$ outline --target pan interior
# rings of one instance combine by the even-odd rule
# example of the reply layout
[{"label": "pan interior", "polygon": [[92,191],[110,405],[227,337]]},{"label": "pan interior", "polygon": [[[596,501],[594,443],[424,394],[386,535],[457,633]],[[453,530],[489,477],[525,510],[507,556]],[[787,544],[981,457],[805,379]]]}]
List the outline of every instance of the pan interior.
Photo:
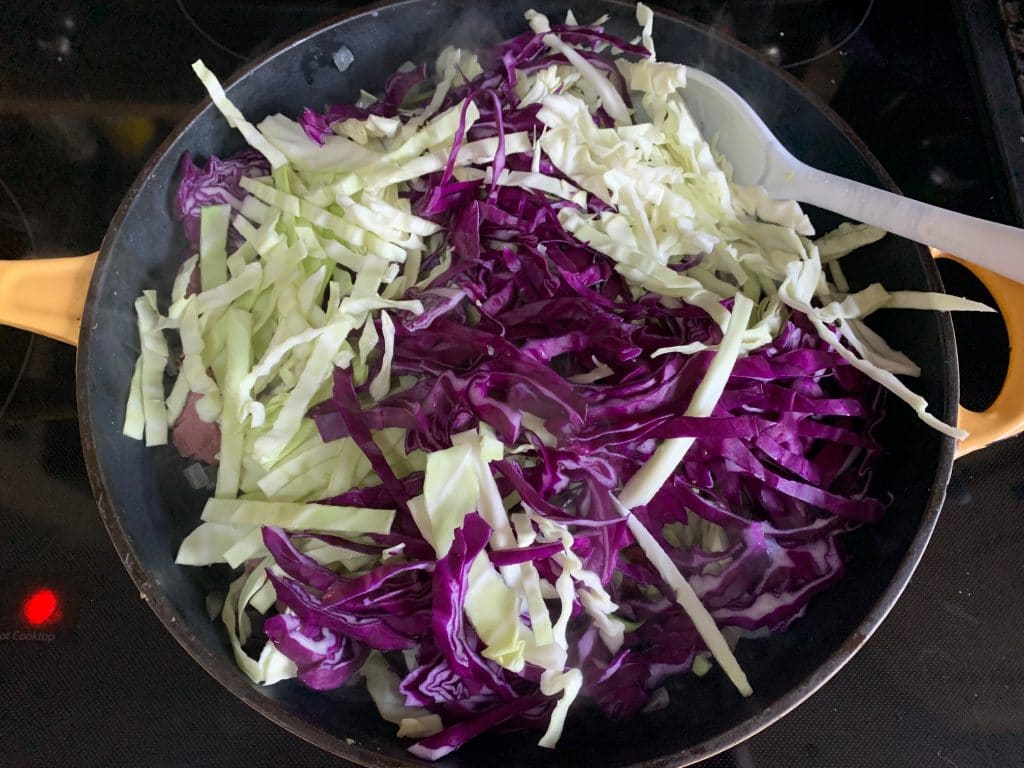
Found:
[{"label": "pan interior", "polygon": [[[128,386],[138,350],[132,303],[142,290],[156,287],[165,300],[186,243],[170,213],[178,161],[186,148],[199,157],[228,154],[241,146],[241,140],[209,106],[183,127],[139,178],[109,232],[85,319],[86,337],[78,359],[83,426],[92,480],[114,541],[151,604],[178,638],[216,678],[261,710],[324,747],[358,761],[413,762],[390,724],[382,722],[360,685],[323,695],[288,681],[269,688],[252,687],[235,666],[223,627],[206,614],[207,593],[226,590],[227,569],[181,568],[173,563],[179,543],[197,524],[206,493],[191,490],[182,473],[186,464],[171,447],[152,449],[120,435]],[[471,743],[443,765],[492,764],[495,754],[519,766],[624,765],[678,755],[670,764],[714,751],[766,724],[808,694],[856,649],[858,633],[870,632],[897,595],[930,532],[949,466],[950,448],[892,398],[881,434],[889,448],[875,481],[875,493],[892,495],[892,507],[882,523],[848,536],[849,570],[844,580],[813,600],[805,616],[787,631],[765,640],[741,642],[737,654],[755,689],[753,698],[742,700],[717,671],[700,680],[688,674],[670,684],[671,704],[665,709],[612,725],[584,709],[574,711],[557,751],[537,750],[534,735],[493,736]],[[306,39],[286,45],[235,80],[228,94],[250,120],[278,111],[295,117],[303,107],[354,99],[360,89],[379,90],[386,75],[407,60],[417,61],[451,43],[472,47],[525,30],[522,13],[534,5],[554,18],[564,14],[566,6],[522,0],[489,3],[486,12],[454,0],[414,0],[361,13],[314,31]],[[885,175],[838,122],[809,99],[799,87],[744,49],[676,17],[658,18],[654,35],[660,57],[701,67],[730,84],[754,106],[787,147],[809,164],[870,184],[885,186]],[[896,348],[908,351],[924,370],[915,385],[941,417],[950,418],[956,403],[955,354],[949,321],[933,313],[878,314],[873,324]],[[879,280],[892,289],[937,289],[938,275],[917,246],[891,236],[847,260],[847,270],[854,288]],[[613,2],[588,3],[586,17],[610,13],[609,30],[630,39],[637,33],[632,8]],[[344,45],[354,54],[351,66],[339,73],[331,55]],[[840,223],[833,215],[810,210],[819,234]]]}]

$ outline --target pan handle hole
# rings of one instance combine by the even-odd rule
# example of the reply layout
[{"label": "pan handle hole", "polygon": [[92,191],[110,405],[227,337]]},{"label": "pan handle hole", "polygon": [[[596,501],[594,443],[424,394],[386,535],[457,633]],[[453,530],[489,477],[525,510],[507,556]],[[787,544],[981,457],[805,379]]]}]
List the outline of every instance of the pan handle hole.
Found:
[{"label": "pan handle hole", "polygon": [[[1009,357],[1009,339],[1002,316],[998,314],[971,312],[953,312],[952,317],[956,337],[959,362],[960,394],[961,404],[969,410],[982,411],[989,407],[998,396],[1007,372]],[[964,266],[949,259],[938,259],[937,264],[947,293],[981,302],[992,307],[996,307],[994,299],[979,279]]]}]

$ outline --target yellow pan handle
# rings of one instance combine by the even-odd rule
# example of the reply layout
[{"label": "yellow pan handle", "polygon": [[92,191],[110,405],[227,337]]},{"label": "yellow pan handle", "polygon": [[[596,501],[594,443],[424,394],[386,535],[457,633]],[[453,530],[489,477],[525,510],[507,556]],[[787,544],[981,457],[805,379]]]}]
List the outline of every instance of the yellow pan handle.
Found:
[{"label": "yellow pan handle", "polygon": [[[89,285],[98,253],[83,256],[52,259],[24,260],[0,260],[0,325],[9,325],[77,345],[81,320]],[[959,408],[958,425],[971,433],[958,447],[958,457],[1024,431],[1024,289],[1024,285],[932,248],[934,258],[949,258],[963,265],[979,278],[993,297],[1006,325],[1010,343],[1009,367],[1001,391],[991,406],[981,413]]]},{"label": "yellow pan handle", "polygon": [[93,253],[85,256],[48,259],[0,260],[0,324],[20,328],[77,346],[82,315],[91,278],[99,253]]},{"label": "yellow pan handle", "polygon": [[992,296],[1003,318],[1008,333],[1010,349],[1008,370],[1002,387],[995,401],[984,412],[975,412],[959,407],[958,426],[970,432],[969,436],[958,445],[956,457],[961,457],[999,440],[1016,435],[1024,430],[1024,285],[986,269],[964,261],[952,255],[932,248],[932,255],[936,258],[947,258],[957,262],[971,271],[983,284]]}]

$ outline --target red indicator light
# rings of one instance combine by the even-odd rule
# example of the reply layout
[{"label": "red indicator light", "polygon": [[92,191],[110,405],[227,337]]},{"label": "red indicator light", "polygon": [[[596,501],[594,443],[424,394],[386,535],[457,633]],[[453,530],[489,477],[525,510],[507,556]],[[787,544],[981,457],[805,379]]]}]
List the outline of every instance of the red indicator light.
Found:
[{"label": "red indicator light", "polygon": [[37,626],[44,624],[56,616],[58,607],[58,600],[56,594],[48,588],[41,588],[30,594],[23,606],[23,616],[30,625]]}]

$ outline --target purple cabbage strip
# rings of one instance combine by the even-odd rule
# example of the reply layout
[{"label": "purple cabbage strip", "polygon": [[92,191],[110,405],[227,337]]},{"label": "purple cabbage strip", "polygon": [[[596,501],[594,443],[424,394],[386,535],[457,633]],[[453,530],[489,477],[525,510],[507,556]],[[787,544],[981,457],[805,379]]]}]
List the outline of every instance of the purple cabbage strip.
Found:
[{"label": "purple cabbage strip", "polygon": [[275,527],[263,527],[262,532],[264,543],[268,550],[273,556],[276,564],[289,576],[321,592],[329,589],[340,579],[336,573],[301,552],[293,545],[289,536],[283,529]]},{"label": "purple cabbage strip", "polygon": [[[270,167],[264,156],[254,149],[246,148],[225,159],[210,156],[205,165],[197,164],[188,151],[183,153],[180,163],[181,180],[176,194],[173,210],[175,218],[181,221],[185,234],[193,248],[198,248],[200,233],[200,212],[203,207],[224,204],[228,204],[237,212],[247,194],[239,184],[242,177],[260,177],[269,175]],[[233,227],[229,231],[229,244],[233,247],[240,245],[241,239]]]},{"label": "purple cabbage strip", "polygon": [[409,626],[427,621],[425,616],[417,621],[408,621],[409,617],[396,617],[371,611],[363,613],[347,612],[324,606],[319,598],[313,594],[298,581],[268,572],[268,578],[274,586],[278,599],[307,625],[312,626],[318,625],[381,650],[399,650],[410,649],[416,646],[419,632],[408,632]]},{"label": "purple cabbage strip", "polygon": [[509,720],[521,715],[538,706],[544,704],[545,700],[541,694],[532,694],[499,704],[484,712],[447,728],[435,735],[421,740],[409,748],[410,752],[421,759],[438,760],[454,751],[473,738],[504,723]]},{"label": "purple cabbage strip", "polygon": [[318,690],[333,690],[343,685],[360,669],[370,653],[370,646],[331,631],[316,623],[306,624],[292,614],[277,614],[267,619],[264,625],[264,631],[268,638],[280,651],[294,662],[298,669],[297,678],[309,687]]}]

